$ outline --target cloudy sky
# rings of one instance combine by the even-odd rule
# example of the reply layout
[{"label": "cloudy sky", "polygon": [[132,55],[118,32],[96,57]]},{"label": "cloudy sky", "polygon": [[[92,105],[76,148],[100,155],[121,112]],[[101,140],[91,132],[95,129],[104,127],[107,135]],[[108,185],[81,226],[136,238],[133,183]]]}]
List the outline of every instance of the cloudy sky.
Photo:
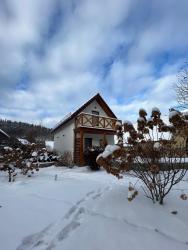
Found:
[{"label": "cloudy sky", "polygon": [[153,106],[158,106],[167,115],[168,108],[177,105],[173,89],[173,85],[176,81],[177,72],[187,60],[188,56],[188,0],[67,0],[0,0],[0,118],[40,123],[51,128],[68,113],[78,107],[98,92],[101,94],[119,118],[135,121],[139,107],[143,107],[149,111]]}]

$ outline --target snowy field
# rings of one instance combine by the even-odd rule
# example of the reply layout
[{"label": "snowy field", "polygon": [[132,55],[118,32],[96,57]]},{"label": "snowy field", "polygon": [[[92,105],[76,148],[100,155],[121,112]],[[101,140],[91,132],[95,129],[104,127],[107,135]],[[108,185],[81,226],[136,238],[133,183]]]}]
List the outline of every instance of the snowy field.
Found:
[{"label": "snowy field", "polygon": [[[96,172],[92,172],[85,168],[77,168],[71,169],[50,167],[41,170],[31,178],[23,177],[18,178],[15,183],[8,183],[3,173],[0,174],[0,250],[7,250],[86,250],[157,250],[161,249],[170,250],[181,250],[188,249],[188,200],[184,201],[179,198],[182,192],[188,193],[188,182],[185,181],[175,187],[165,201],[164,206],[153,204],[149,199],[145,198],[139,183],[135,178],[128,176],[122,180],[118,180],[113,176],[109,175],[103,170]],[[131,203],[127,199],[127,188],[130,181],[137,184],[139,194]],[[175,215],[170,212],[175,210],[179,213]],[[57,180],[54,179],[57,174]]]}]

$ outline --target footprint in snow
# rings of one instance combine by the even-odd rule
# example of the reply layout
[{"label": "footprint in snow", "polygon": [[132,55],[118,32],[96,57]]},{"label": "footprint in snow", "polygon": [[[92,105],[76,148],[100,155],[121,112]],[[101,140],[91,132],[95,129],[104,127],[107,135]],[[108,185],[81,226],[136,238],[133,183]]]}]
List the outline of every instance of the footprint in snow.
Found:
[{"label": "footprint in snow", "polygon": [[66,214],[64,218],[68,219],[76,210],[77,208],[76,204],[75,206],[71,207],[67,214]]},{"label": "footprint in snow", "polygon": [[91,198],[94,200],[101,196],[102,194],[103,193],[99,193],[95,195]]},{"label": "footprint in snow", "polygon": [[86,194],[87,197],[94,193],[94,191],[91,191]]},{"label": "footprint in snow", "polygon": [[75,230],[75,229],[81,225],[79,221],[79,218],[81,214],[85,213],[85,210],[82,206],[75,215],[72,221],[63,228],[59,233],[57,237],[58,240],[61,241],[68,237],[71,232]]}]

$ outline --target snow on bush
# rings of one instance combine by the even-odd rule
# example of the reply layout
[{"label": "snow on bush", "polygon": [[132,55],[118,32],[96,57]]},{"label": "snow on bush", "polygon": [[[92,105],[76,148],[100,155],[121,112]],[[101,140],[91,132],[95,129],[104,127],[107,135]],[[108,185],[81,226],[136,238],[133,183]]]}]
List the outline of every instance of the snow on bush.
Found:
[{"label": "snow on bush", "polygon": [[159,150],[162,146],[160,142],[155,142],[153,146],[155,148],[153,149]]},{"label": "snow on bush", "polygon": [[38,155],[36,151],[32,152],[31,156],[36,157]]},{"label": "snow on bush", "polygon": [[13,151],[12,147],[6,146],[5,145],[4,149],[6,152],[11,151],[9,152]]},{"label": "snow on bush", "polygon": [[99,157],[106,158],[110,155],[114,154],[114,152],[119,151],[121,149],[120,146],[116,145],[107,145],[103,153],[99,154],[97,158],[97,159],[101,158]]}]

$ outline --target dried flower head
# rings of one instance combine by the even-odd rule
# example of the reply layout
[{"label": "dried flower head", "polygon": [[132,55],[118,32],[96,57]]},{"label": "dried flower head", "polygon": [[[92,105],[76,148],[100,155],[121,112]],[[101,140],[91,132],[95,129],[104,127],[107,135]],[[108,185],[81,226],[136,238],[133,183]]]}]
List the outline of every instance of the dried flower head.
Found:
[{"label": "dried flower head", "polygon": [[120,130],[121,132],[122,128],[122,125],[120,121],[117,121],[115,125],[115,129],[118,130]]},{"label": "dried flower head", "polygon": [[184,193],[180,195],[180,198],[183,200],[187,200],[187,195]]},{"label": "dried flower head", "polygon": [[153,108],[152,109],[151,117],[153,117],[160,118],[161,114],[160,110],[158,109],[160,108],[155,107]]},{"label": "dried flower head", "polygon": [[147,122],[147,126],[151,129],[153,129],[154,123],[153,122],[153,118],[152,117],[148,119]]},{"label": "dried flower head", "polygon": [[180,125],[182,121],[181,117],[181,113],[179,111],[173,110],[169,112],[169,119],[170,123],[171,123],[176,126]]},{"label": "dried flower head", "polygon": [[160,172],[158,171],[160,170],[158,165],[153,164],[152,166],[151,164],[150,171],[154,173]]},{"label": "dried flower head", "polygon": [[143,134],[149,134],[149,129],[145,127],[143,130]]},{"label": "dried flower head", "polygon": [[133,128],[134,130],[134,128],[133,124],[129,121],[124,121],[124,132],[128,132],[132,130]]},{"label": "dried flower head", "polygon": [[147,111],[146,113],[145,108],[144,110],[143,108],[139,110],[139,115],[140,117],[144,117],[144,119],[147,115]]}]

